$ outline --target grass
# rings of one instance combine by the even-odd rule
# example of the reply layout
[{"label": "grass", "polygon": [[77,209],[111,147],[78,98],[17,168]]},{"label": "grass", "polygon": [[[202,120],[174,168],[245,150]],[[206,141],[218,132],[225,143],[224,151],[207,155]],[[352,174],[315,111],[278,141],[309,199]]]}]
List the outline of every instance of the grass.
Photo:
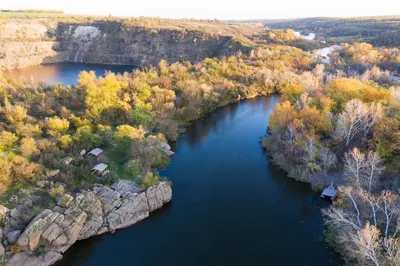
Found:
[{"label": "grass", "polygon": [[56,13],[52,13],[26,12],[0,12],[0,17],[7,17],[5,18],[12,17],[22,17],[20,18],[29,17],[37,18],[50,17],[60,17],[65,16],[64,14]]}]

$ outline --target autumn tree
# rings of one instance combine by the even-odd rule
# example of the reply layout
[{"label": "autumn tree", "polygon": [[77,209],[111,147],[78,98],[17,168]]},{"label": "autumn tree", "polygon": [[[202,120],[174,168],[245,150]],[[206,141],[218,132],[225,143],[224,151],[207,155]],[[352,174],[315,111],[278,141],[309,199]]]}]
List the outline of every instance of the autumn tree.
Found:
[{"label": "autumn tree", "polygon": [[61,135],[67,131],[69,129],[70,123],[67,119],[57,117],[56,115],[55,117],[48,118],[47,122],[48,134],[53,136],[57,136]]},{"label": "autumn tree", "polygon": [[17,141],[18,139],[18,137],[13,133],[5,131],[1,132],[0,133],[0,152],[3,151],[5,151],[11,149]]},{"label": "autumn tree", "polygon": [[23,138],[21,141],[20,150],[22,155],[26,157],[29,157],[38,153],[40,152],[36,146],[35,140],[32,138]]}]

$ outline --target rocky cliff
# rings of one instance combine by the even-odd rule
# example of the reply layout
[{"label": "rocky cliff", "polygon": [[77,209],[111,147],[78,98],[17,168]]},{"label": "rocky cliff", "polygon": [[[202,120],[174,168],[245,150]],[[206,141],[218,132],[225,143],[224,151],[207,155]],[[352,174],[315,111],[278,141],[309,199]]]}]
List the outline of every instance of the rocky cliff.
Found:
[{"label": "rocky cliff", "polygon": [[172,199],[172,191],[170,185],[165,182],[161,182],[145,190],[140,189],[135,183],[127,180],[122,180],[109,187],[98,184],[89,190],[82,191],[74,196],[65,194],[58,198],[56,206],[51,209],[46,209],[37,214],[32,210],[41,197],[30,196],[15,208],[3,214],[3,227],[1,231],[2,245],[0,245],[0,254],[9,266],[35,265],[36,266],[53,264],[62,258],[62,254],[76,242],[90,237],[130,226],[147,217],[154,211],[160,208]]},{"label": "rocky cliff", "polygon": [[[111,64],[123,64],[139,66],[156,65],[162,58],[170,63],[182,60],[197,62],[209,57],[231,55],[240,50],[245,52],[249,50],[252,44],[250,40],[243,36],[236,26],[231,26],[223,24],[216,26],[210,23],[198,23],[197,27],[191,27],[196,22],[187,23],[180,27],[169,27],[161,26],[149,27],[139,24],[130,25],[120,21],[109,21],[77,22],[61,21],[46,19],[8,19],[0,23],[0,69],[9,69],[18,68],[45,63],[62,62],[73,62]],[[245,26],[247,31],[257,33],[260,29]]]}]

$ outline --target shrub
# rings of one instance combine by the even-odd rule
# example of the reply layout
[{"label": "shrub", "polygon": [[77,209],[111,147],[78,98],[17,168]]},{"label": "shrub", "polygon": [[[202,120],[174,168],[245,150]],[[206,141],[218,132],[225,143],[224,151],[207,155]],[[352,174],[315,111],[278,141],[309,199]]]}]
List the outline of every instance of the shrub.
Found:
[{"label": "shrub", "polygon": [[64,187],[60,185],[61,186],[57,186],[57,185],[52,187],[49,193],[50,196],[55,199],[56,198],[64,194],[65,192],[65,191]]}]

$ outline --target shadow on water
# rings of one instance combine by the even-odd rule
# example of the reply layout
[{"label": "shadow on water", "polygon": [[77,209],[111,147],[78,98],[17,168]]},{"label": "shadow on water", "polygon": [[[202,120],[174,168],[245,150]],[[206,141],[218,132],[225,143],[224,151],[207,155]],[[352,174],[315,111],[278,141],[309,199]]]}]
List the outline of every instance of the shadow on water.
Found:
[{"label": "shadow on water", "polygon": [[259,138],[265,134],[269,118],[278,101],[277,95],[247,100],[221,108],[202,119],[194,122],[173,146],[176,152],[168,168],[160,171],[161,175],[169,177],[173,183],[173,202],[147,219],[133,226],[110,235],[101,236],[79,242],[66,252],[65,257],[58,265],[165,265],[181,266],[195,265],[340,265],[342,262],[337,254],[325,246],[322,236],[323,225],[320,209],[329,205],[311,190],[309,185],[287,178],[284,173],[269,163],[259,144]]}]

